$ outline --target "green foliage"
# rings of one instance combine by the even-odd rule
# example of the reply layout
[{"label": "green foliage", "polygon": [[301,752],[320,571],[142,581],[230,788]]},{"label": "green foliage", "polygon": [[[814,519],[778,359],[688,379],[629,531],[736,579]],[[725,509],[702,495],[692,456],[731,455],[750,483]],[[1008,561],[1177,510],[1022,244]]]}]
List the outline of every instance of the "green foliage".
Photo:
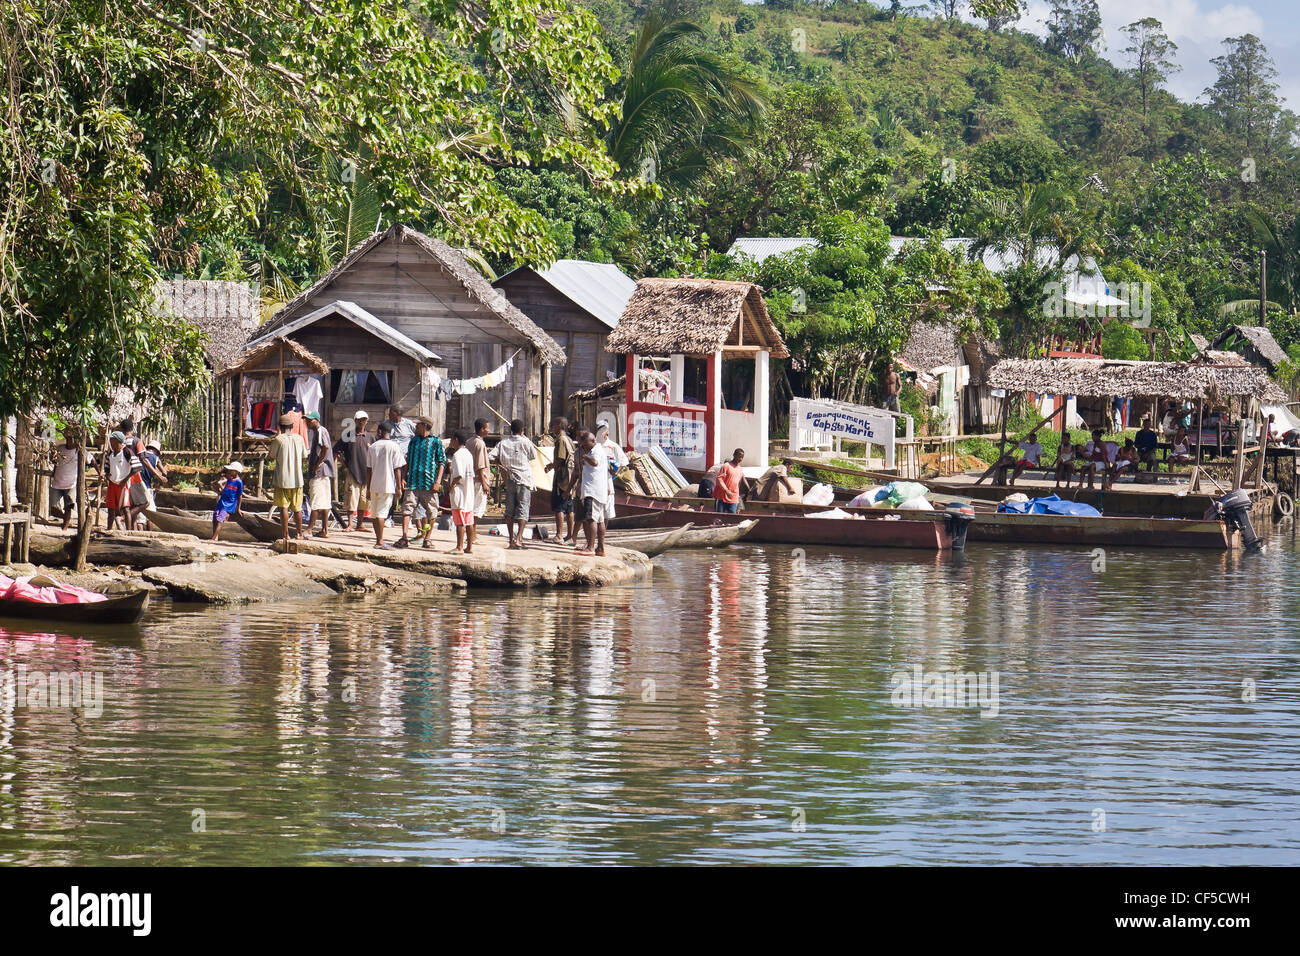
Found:
[{"label": "green foliage", "polygon": [[612,122],[608,138],[610,153],[625,173],[675,186],[689,184],[704,174],[713,162],[740,154],[742,140],[761,118],[765,104],[756,85],[725,57],[700,45],[706,34],[697,24],[686,20],[666,22],[654,13],[647,16],[636,35],[622,96],[620,115]]},{"label": "green foliage", "polygon": [[[496,0],[476,8],[432,3],[354,3],[349,0],[226,2],[197,6],[181,0],[119,5],[87,0],[8,4],[3,11],[4,107],[9,134],[0,143],[5,178],[6,228],[0,232],[0,372],[8,382],[40,383],[38,388],[6,389],[0,414],[41,403],[104,405],[114,385],[128,385],[144,398],[174,395],[200,380],[197,332],[157,315],[153,291],[160,270],[197,271],[203,242],[212,242],[209,264],[228,259],[231,248],[268,249],[289,224],[310,223],[317,228],[284,255],[317,269],[326,230],[347,243],[374,227],[358,211],[355,173],[365,174],[384,219],[421,222],[466,246],[544,260],[555,248],[539,215],[509,200],[492,176],[496,165],[559,164],[601,186],[616,173],[598,132],[618,111],[606,92],[616,73],[589,12],[535,0]],[[271,208],[287,216],[260,219]]]},{"label": "green foliage", "polygon": [[1145,339],[1140,332],[1125,320],[1112,320],[1103,326],[1101,340],[1102,355],[1107,358],[1121,360],[1146,360],[1150,358],[1150,353]]}]

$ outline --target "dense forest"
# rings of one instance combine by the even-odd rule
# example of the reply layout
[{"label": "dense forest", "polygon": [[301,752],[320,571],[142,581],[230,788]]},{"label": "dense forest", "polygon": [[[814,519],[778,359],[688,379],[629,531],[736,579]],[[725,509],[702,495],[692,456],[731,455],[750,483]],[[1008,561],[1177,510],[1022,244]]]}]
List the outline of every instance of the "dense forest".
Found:
[{"label": "dense forest", "polygon": [[[1259,252],[1268,252],[1268,324],[1282,345],[1300,356],[1300,165],[1296,117],[1279,102],[1276,67],[1259,37],[1225,37],[1214,84],[1193,104],[1166,92],[1179,52],[1155,19],[1123,25],[1129,45],[1110,62],[1097,53],[1102,25],[1095,0],[1054,0],[1045,40],[1021,30],[1019,0],[937,0],[928,7],[848,2],[665,0],[651,6],[618,0],[496,0],[481,3],[223,2],[60,0],[10,7],[0,21],[9,135],[0,147],[8,187],[0,239],[0,318],[9,348],[0,366],[9,381],[41,381],[59,401],[91,402],[117,381],[171,393],[194,374],[193,337],[150,309],[148,288],[158,275],[257,281],[269,312],[375,229],[402,221],[461,246],[486,273],[567,256],[616,262],[630,274],[739,276],[760,282],[791,349],[800,387],[850,398],[870,398],[879,364],[902,346],[915,322],[940,314],[1018,354],[1036,354],[1047,334],[1100,320],[1044,307],[1068,257],[1095,256],[1110,283],[1141,287],[1153,337],[1124,322],[1107,325],[1105,352],[1122,358],[1188,355],[1190,333],[1212,334],[1231,321],[1256,322]],[[757,267],[724,254],[737,236],[815,236],[819,247]],[[938,241],[954,235],[1014,257],[1021,265],[997,276]],[[891,258],[890,234],[917,239]]]}]

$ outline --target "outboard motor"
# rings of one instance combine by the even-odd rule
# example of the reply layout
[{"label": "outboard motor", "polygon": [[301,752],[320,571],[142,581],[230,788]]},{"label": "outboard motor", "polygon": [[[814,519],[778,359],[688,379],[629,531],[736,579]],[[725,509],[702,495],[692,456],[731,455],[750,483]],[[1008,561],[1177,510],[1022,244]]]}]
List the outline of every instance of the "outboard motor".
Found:
[{"label": "outboard motor", "polygon": [[972,505],[953,501],[948,503],[945,509],[945,517],[952,539],[952,546],[954,550],[963,549],[966,542],[967,533],[969,526],[975,519],[975,512]]},{"label": "outboard motor", "polygon": [[1220,498],[1214,503],[1228,529],[1240,529],[1244,548],[1247,552],[1256,553],[1262,552],[1264,548],[1263,543],[1254,530],[1250,516],[1252,501],[1249,493],[1242,489],[1237,489]]}]

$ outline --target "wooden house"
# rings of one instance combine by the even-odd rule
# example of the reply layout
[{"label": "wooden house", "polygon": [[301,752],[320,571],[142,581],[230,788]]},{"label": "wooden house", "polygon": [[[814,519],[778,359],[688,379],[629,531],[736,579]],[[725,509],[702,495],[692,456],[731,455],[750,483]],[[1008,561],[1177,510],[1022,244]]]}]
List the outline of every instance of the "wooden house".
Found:
[{"label": "wooden house", "polygon": [[[566,364],[561,347],[474,269],[462,254],[445,242],[399,224],[362,242],[310,287],[286,304],[258,333],[250,349],[276,335],[294,339],[323,360],[330,370],[323,378],[322,420],[335,429],[358,408],[365,408],[376,422],[390,403],[425,410],[442,432],[486,418],[500,431],[509,419],[520,417],[532,434],[545,431],[551,400],[550,368]],[[449,397],[436,388],[440,380],[474,379],[497,370],[513,358],[513,366],[500,384]]]},{"label": "wooden house", "polygon": [[636,283],[615,265],[563,258],[545,270],[519,266],[492,283],[565,350],[568,364],[552,369],[553,412],[563,414],[567,397],[576,392],[593,389],[622,374],[622,361],[604,349],[609,334],[617,325],[624,309],[635,291]]}]

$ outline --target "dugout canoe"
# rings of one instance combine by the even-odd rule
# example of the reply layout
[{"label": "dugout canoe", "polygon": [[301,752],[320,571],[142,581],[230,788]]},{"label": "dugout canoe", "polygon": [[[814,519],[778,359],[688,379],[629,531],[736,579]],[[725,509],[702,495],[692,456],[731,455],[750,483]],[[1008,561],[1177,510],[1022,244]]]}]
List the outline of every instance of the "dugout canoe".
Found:
[{"label": "dugout canoe", "polygon": [[10,600],[0,600],[0,617],[64,623],[105,624],[128,624],[137,622],[143,617],[149,601],[149,591],[142,589],[122,596],[108,597],[105,601],[90,603],[50,604]]},{"label": "dugout canoe", "polygon": [[[188,534],[206,540],[211,538],[212,526],[210,512],[207,516],[145,509],[144,514],[152,525],[161,531],[179,534]],[[231,527],[229,520],[221,531],[220,540],[229,543],[256,543],[257,539],[238,525]]]},{"label": "dugout canoe", "polygon": [[[949,500],[975,505],[975,519],[969,527],[967,537],[969,541],[1015,544],[1048,544],[1083,547],[1136,547],[1226,550],[1240,546],[1240,533],[1228,529],[1221,520],[1216,519],[1121,516],[1081,516],[998,514],[994,502],[967,499],[961,496],[931,493],[930,497],[936,512],[900,512],[895,509],[853,508],[838,500],[834,506],[853,514],[876,515],[921,515],[940,516]],[[806,516],[829,508],[795,503],[748,502],[742,515],[760,519],[760,527],[748,535],[746,540],[757,543],[768,530],[762,527],[772,515]],[[652,499],[629,495],[628,508],[648,501],[657,502],[660,507],[679,507],[684,501],[696,509],[709,506],[709,500],[696,498]],[[844,523],[845,519],[811,519],[819,522]],[[821,543],[816,540],[800,543]]]},{"label": "dugout canoe", "polygon": [[679,526],[670,527],[665,530],[653,530],[630,532],[616,537],[607,535],[606,542],[609,546],[638,551],[649,557],[654,557],[676,546],[691,528],[692,524],[688,522]]},{"label": "dugout canoe", "polygon": [[[154,488],[155,502],[160,510],[168,507],[191,511],[205,512],[210,515],[220,497],[216,492],[202,491],[180,491],[164,488]],[[265,513],[270,511],[272,504],[270,500],[246,494],[241,498],[241,510],[253,512]]]},{"label": "dugout canoe", "polygon": [[[724,547],[737,541],[746,536],[756,524],[756,519],[751,519],[735,524],[721,524],[711,527],[692,526],[687,525],[686,533],[672,544],[673,549]],[[616,546],[622,546],[621,539],[634,533],[607,533],[607,542]],[[654,520],[658,517],[652,513],[634,517]]]},{"label": "dugout canoe", "polygon": [[[232,516],[237,525],[256,540],[265,543],[271,543],[284,539],[280,521],[261,514],[246,512],[241,508],[240,512]],[[294,540],[298,537],[292,515],[289,525],[289,537]],[[223,530],[222,534],[223,539],[227,533]]]}]

